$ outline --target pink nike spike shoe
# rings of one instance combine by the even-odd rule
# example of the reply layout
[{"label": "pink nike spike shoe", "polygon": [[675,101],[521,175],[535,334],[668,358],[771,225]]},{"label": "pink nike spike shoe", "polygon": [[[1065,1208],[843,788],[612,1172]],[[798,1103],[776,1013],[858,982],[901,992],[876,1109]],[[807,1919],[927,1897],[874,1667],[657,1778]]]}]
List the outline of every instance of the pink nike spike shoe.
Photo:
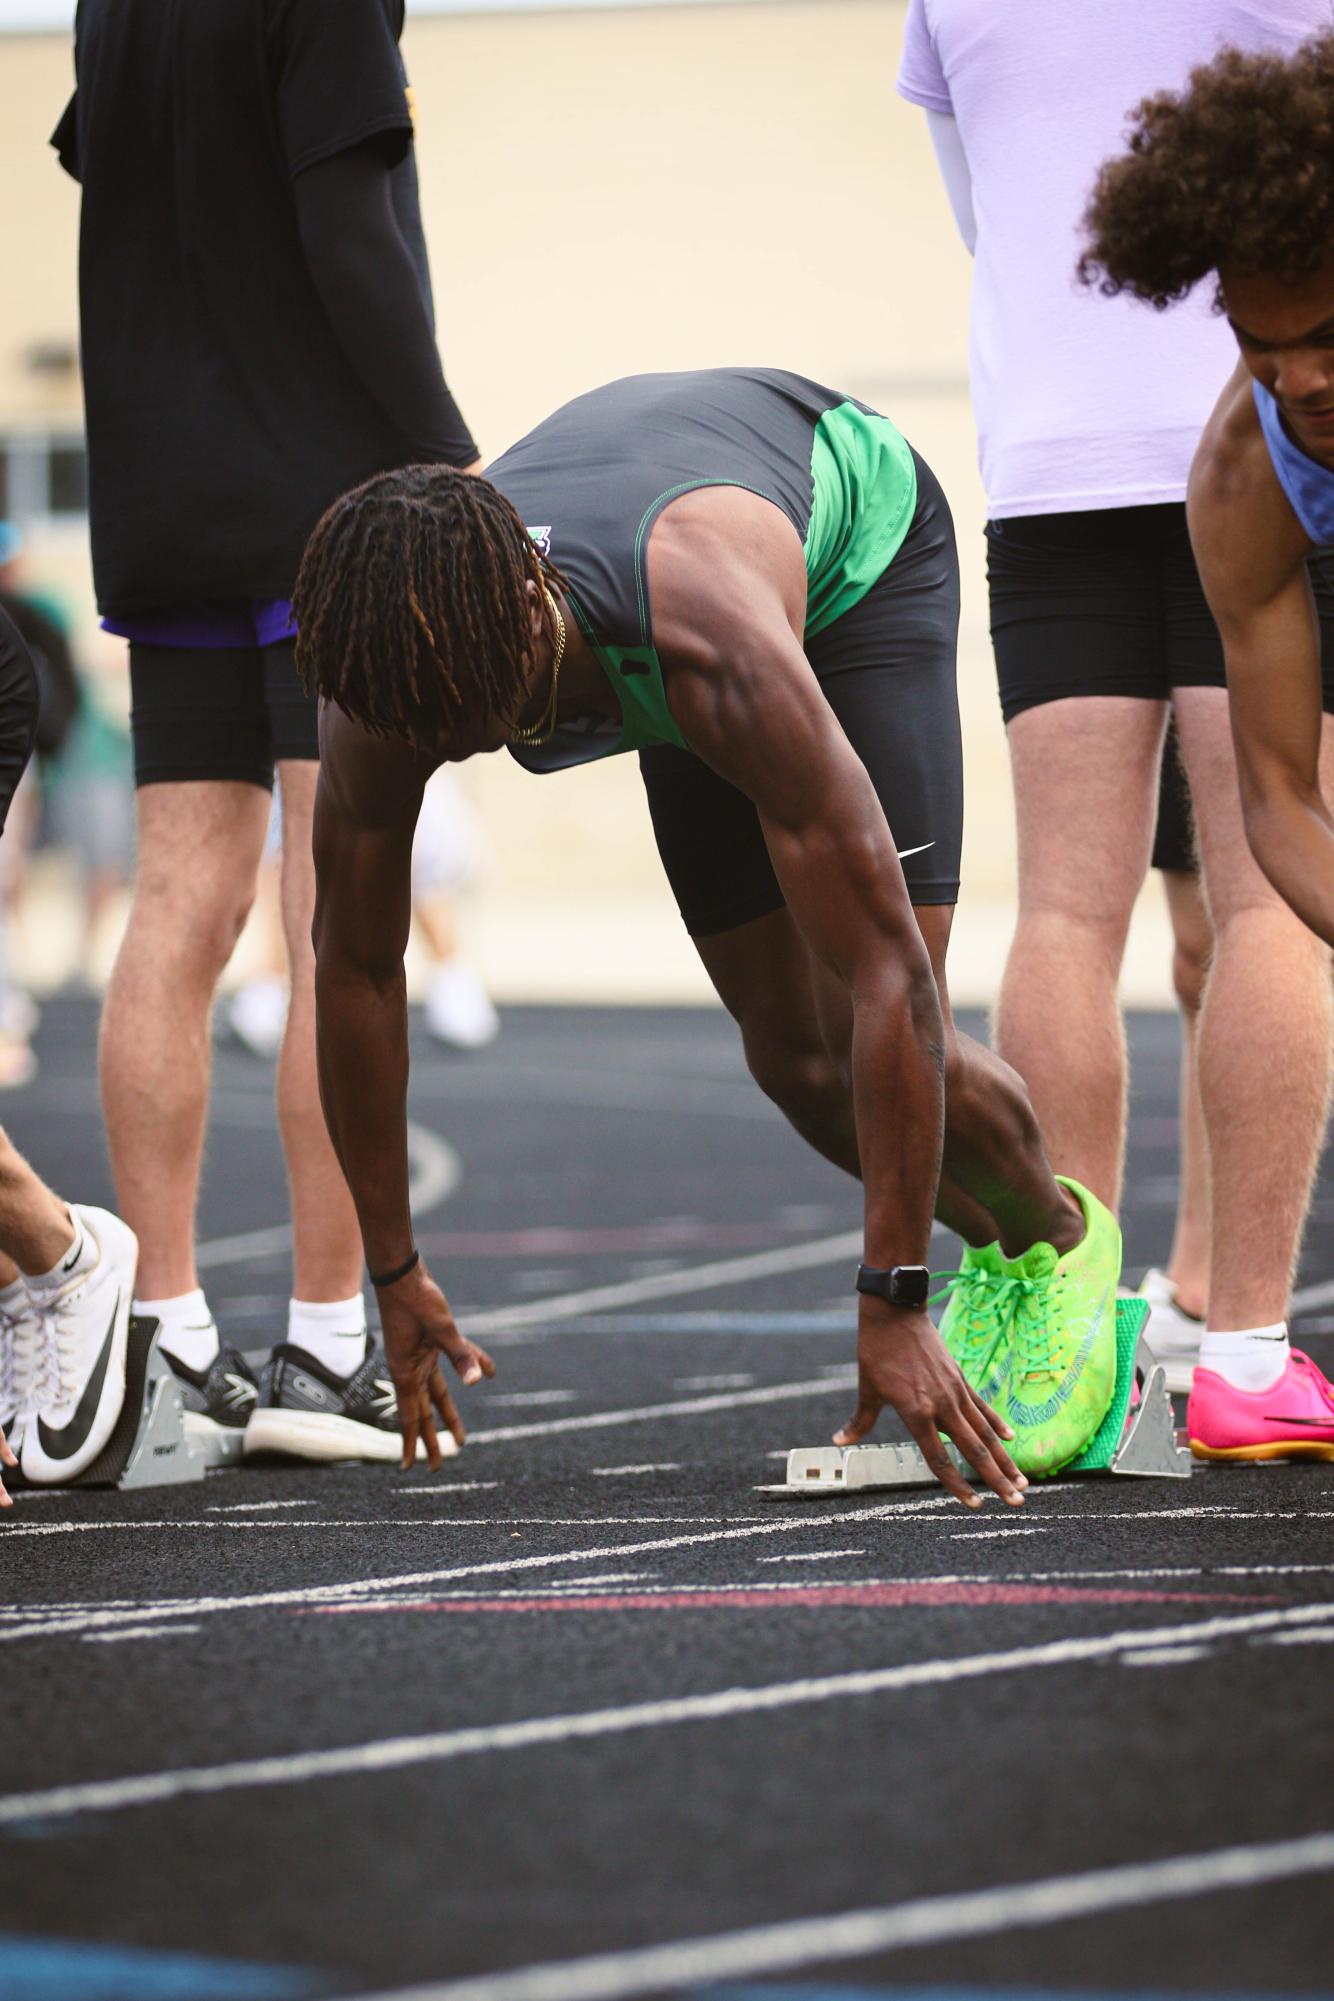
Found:
[{"label": "pink nike spike shoe", "polygon": [[1187,1429],[1192,1454],[1202,1460],[1268,1460],[1304,1458],[1334,1462],[1334,1387],[1304,1352],[1293,1350],[1287,1368],[1274,1384],[1261,1392],[1239,1390],[1214,1371],[1197,1365],[1188,1404]]}]

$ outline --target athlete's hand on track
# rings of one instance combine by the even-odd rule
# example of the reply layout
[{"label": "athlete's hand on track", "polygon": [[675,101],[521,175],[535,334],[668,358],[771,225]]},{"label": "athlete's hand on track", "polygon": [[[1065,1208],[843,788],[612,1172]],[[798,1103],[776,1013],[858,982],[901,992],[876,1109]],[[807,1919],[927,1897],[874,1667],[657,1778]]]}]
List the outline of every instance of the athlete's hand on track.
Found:
[{"label": "athlete's hand on track", "polygon": [[404,1444],[403,1471],[414,1465],[419,1437],[425,1444],[432,1471],[442,1464],[437,1419],[444,1424],[461,1447],[467,1434],[445,1383],[439,1361],[442,1353],[451,1361],[465,1386],[495,1375],[495,1366],[490,1357],[461,1334],[445,1297],[422,1261],[410,1273],[393,1285],[377,1290],[386,1358],[395,1389]]},{"label": "athlete's hand on track", "polygon": [[[7,1442],[3,1430],[0,1428],[0,1463],[11,1469],[17,1469],[18,1461]],[[12,1507],[13,1503],[4,1486],[3,1479],[0,1479],[0,1507]]]},{"label": "athlete's hand on track", "polygon": [[863,1295],[860,1305],[858,1349],[858,1405],[851,1420],[833,1438],[841,1447],[859,1443],[869,1435],[886,1404],[897,1410],[940,1484],[965,1505],[974,1509],[982,1506],[982,1497],[971,1489],[951,1461],[940,1438],[943,1432],[987,1484],[1011,1506],[1021,1506],[1027,1481],[1005,1451],[1002,1440],[1014,1436],[1004,1420],[972,1391],[927,1314],[894,1308]]}]

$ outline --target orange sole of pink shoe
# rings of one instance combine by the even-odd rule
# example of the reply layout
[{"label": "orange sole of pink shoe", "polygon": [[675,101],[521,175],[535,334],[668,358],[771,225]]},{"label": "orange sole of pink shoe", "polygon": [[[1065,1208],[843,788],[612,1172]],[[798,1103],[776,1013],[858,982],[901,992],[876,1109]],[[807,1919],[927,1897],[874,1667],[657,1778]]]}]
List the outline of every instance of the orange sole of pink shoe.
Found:
[{"label": "orange sole of pink shoe", "polygon": [[1192,1456],[1205,1461],[1267,1461],[1305,1459],[1334,1463],[1334,1442],[1295,1440],[1229,1448],[1213,1448],[1192,1437],[1189,1441]]}]

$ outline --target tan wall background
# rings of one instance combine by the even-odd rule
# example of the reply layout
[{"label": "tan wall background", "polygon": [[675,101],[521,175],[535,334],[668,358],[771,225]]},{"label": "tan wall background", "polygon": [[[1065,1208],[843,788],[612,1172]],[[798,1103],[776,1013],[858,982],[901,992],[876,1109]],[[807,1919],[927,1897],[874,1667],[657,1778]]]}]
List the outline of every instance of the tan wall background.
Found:
[{"label": "tan wall background", "polygon": [[[964,897],[956,929],[954,984],[960,997],[990,998],[1012,920],[1014,849],[1008,775],[987,639],[981,548],[982,503],[965,382],[969,261],[955,234],[920,113],[894,95],[904,0],[774,0],[772,4],[410,19],[403,47],[418,101],[420,177],[447,371],[487,455],[494,455],[564,398],[633,370],[756,361],[793,367],[874,402],[897,421],[937,470],[954,505],[965,578],[960,678],[968,791]],[[474,938],[500,994],[698,997],[706,990],[657,868],[633,760],[540,782],[524,777],[501,755],[467,773],[494,850],[491,883],[473,918]],[[70,52],[64,36],[0,39],[0,184],[11,192],[0,221],[0,429],[72,421],[78,388],[35,376],[23,362],[33,343],[74,335],[77,196],[45,144],[70,86]],[[1137,997],[1165,998],[1166,945],[1154,886],[1126,984]],[[86,552],[65,534],[37,552],[86,601]]]}]

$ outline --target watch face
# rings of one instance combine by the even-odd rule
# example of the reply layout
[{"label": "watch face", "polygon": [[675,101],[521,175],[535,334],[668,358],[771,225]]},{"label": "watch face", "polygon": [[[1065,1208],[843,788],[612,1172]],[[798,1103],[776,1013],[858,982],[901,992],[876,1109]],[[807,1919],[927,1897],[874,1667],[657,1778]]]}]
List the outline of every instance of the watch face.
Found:
[{"label": "watch face", "polygon": [[926,1267],[903,1266],[894,1268],[891,1276],[889,1297],[895,1305],[914,1306],[925,1304],[929,1289],[929,1273]]}]

